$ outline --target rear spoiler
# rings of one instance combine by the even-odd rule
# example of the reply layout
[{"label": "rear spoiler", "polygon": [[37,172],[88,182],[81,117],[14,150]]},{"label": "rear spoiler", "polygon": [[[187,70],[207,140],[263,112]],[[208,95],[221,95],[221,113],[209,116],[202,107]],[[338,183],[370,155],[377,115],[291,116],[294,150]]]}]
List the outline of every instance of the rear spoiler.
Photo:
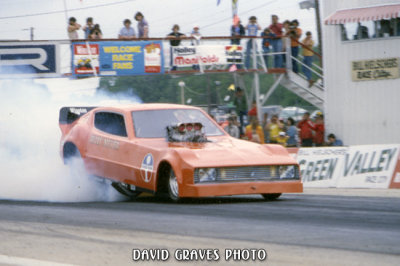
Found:
[{"label": "rear spoiler", "polygon": [[87,113],[97,107],[63,107],[60,109],[59,118],[59,124],[70,124],[77,120],[79,118]]}]

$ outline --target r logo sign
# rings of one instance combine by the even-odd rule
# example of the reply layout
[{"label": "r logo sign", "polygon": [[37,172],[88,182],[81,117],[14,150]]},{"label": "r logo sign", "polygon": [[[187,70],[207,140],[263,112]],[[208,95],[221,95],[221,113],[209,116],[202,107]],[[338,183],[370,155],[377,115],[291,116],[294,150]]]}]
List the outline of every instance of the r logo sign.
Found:
[{"label": "r logo sign", "polygon": [[7,78],[20,77],[55,77],[59,75],[59,71],[57,65],[58,61],[57,44],[21,43],[7,43],[7,45],[0,45],[0,76],[6,76]]}]

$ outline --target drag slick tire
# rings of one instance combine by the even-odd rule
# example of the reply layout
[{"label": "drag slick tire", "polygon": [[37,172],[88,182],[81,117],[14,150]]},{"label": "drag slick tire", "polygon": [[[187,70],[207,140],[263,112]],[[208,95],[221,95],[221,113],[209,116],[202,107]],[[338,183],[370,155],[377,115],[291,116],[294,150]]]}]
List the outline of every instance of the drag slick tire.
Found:
[{"label": "drag slick tire", "polygon": [[261,194],[265,200],[270,201],[278,199],[282,194],[283,193],[271,193],[269,194]]}]

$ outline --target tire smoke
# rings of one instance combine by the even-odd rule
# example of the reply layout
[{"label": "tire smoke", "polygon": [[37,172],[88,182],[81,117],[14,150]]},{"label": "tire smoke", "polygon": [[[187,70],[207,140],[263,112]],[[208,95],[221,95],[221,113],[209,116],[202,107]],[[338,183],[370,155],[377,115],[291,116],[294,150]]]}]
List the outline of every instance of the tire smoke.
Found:
[{"label": "tire smoke", "polygon": [[[1,179],[0,192],[0,199],[65,202],[112,201],[117,201],[126,199],[112,188],[109,181],[103,180],[97,180],[87,175],[81,161],[72,161],[73,168],[64,165],[59,153],[59,148],[61,133],[58,123],[59,110],[63,106],[101,106],[103,102],[117,102],[107,94],[88,96],[84,83],[80,82],[78,89],[72,80],[63,80],[72,88],[75,86],[76,93],[57,92],[57,87],[52,88],[36,83],[32,80],[6,80],[0,81],[0,97],[2,101],[0,109],[0,172]],[[125,97],[119,96],[119,100],[126,102],[138,103],[139,99],[131,96]],[[95,87],[91,90],[95,93]]]}]

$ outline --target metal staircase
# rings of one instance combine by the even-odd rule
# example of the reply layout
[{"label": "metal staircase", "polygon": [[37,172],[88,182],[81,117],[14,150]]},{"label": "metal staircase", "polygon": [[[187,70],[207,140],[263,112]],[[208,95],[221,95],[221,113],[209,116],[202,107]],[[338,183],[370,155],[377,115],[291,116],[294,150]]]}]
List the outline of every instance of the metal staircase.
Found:
[{"label": "metal staircase", "polygon": [[316,82],[310,87],[308,81],[301,76],[288,69],[286,75],[281,79],[280,84],[303,99],[315,106],[319,109],[323,111],[324,99],[324,89],[320,83]]}]

